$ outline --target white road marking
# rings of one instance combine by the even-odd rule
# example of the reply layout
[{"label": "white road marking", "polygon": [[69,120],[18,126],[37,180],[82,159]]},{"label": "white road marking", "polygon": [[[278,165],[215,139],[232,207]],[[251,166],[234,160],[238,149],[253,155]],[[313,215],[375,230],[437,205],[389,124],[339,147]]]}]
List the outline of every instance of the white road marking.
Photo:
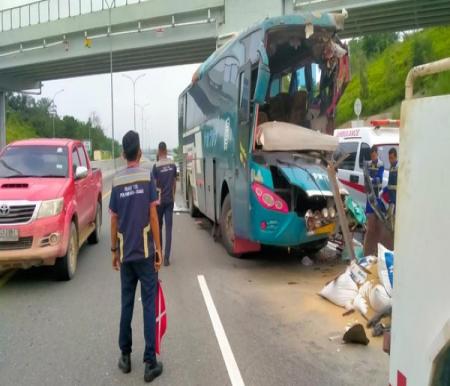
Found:
[{"label": "white road marking", "polygon": [[200,287],[216,336],[228,373],[232,386],[245,386],[239,369],[232,351],[224,329],[219,316],[205,279],[204,275],[197,275]]}]

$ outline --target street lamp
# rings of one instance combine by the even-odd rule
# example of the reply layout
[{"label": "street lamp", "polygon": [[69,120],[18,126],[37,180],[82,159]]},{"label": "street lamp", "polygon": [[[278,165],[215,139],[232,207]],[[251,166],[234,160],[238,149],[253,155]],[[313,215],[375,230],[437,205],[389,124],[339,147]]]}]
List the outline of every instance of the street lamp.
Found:
[{"label": "street lamp", "polygon": [[[115,146],[114,123],[114,101],[113,78],[113,52],[112,54],[113,47],[111,31],[111,25],[112,23],[111,18],[111,14],[112,8],[116,6],[115,4],[115,0],[111,0],[110,4],[109,0],[104,0],[108,8],[109,19],[108,24],[108,32],[110,43],[109,62],[110,60],[110,94],[111,102],[110,100],[111,106],[111,118],[112,140],[112,157],[114,164],[114,169],[116,169],[115,153],[114,144]],[[102,7],[103,5],[103,0],[102,1]]]},{"label": "street lamp", "polygon": [[142,148],[144,148],[144,112],[145,109],[150,106],[150,103],[148,103],[144,105],[136,104],[135,103],[135,108],[136,106],[139,107],[141,110],[141,122],[142,140]]},{"label": "street lamp", "polygon": [[134,79],[131,77],[125,74],[122,74],[122,76],[126,78],[132,82],[133,86],[133,97],[134,115],[134,130],[136,131],[136,89],[136,82],[147,74],[142,74],[138,76]]},{"label": "street lamp", "polygon": [[53,138],[55,138],[55,123],[56,107],[54,103],[56,96],[64,91],[64,89],[60,89],[62,90],[57,91],[54,95],[52,99],[50,104],[53,108],[53,116],[52,120],[53,132]]}]

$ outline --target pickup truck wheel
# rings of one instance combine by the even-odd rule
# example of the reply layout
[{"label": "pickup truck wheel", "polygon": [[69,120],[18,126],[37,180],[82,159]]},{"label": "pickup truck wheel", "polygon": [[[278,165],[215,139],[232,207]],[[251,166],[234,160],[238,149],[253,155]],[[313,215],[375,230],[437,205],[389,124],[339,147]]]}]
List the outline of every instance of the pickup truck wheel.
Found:
[{"label": "pickup truck wheel", "polygon": [[233,223],[233,219],[231,203],[230,195],[227,195],[224,200],[222,207],[220,222],[220,232],[223,244],[228,254],[234,257],[241,257],[241,254],[234,253],[234,241],[235,239]]},{"label": "pickup truck wheel", "polygon": [[102,220],[102,206],[100,202],[98,202],[96,210],[95,225],[95,229],[88,238],[88,243],[91,244],[96,244],[99,242],[101,230]]},{"label": "pickup truck wheel", "polygon": [[76,227],[74,223],[71,224],[70,232],[69,241],[67,250],[66,255],[61,258],[57,259],[55,267],[57,279],[62,281],[66,281],[70,280],[74,277],[77,265],[78,251],[78,235]]}]

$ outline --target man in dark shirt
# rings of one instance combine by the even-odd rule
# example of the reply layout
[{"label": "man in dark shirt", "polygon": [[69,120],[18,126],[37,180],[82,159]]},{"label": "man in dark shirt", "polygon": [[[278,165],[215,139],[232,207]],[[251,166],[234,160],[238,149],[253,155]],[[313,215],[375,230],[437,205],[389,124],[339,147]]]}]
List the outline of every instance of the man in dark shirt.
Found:
[{"label": "man in dark shirt", "polygon": [[[369,202],[368,196],[367,198],[366,203],[367,229],[364,240],[364,256],[372,255],[376,255],[377,251],[377,246],[382,237],[383,229],[383,224],[374,212],[374,210]],[[377,198],[382,187],[384,172],[384,163],[379,159],[377,146],[372,146],[370,153],[371,160],[367,162],[367,167],[374,191]]]},{"label": "man in dark shirt", "polygon": [[[398,156],[396,148],[391,148],[389,151],[389,161],[390,165],[388,181],[388,185],[383,189],[383,195],[388,199],[384,200],[388,203],[387,217],[391,224],[392,229],[396,228],[395,227],[396,197],[397,186],[398,172]],[[394,236],[393,232],[388,232],[386,236],[383,244],[389,249],[394,250]]]},{"label": "man in dark shirt", "polygon": [[174,162],[167,157],[167,146],[165,142],[160,142],[158,148],[158,161],[154,164],[152,173],[154,180],[155,178],[159,194],[158,216],[159,220],[161,243],[162,245],[162,229],[163,221],[165,224],[165,244],[164,265],[169,267],[170,263],[171,242],[173,218],[174,200],[176,188],[176,166]]},{"label": "man in dark shirt", "polygon": [[147,170],[139,167],[141,153],[138,134],[130,130],[123,138],[122,142],[124,155],[127,161],[127,168],[114,176],[110,201],[111,223],[111,238],[112,264],[114,269],[120,271],[121,285],[121,312],[119,342],[121,353],[118,366],[125,373],[129,373],[131,369],[132,333],[131,324],[137,283],[140,281],[144,321],[145,351],[144,355],[145,369],[144,378],[146,382],[150,382],[162,373],[162,364],[156,361],[155,346],[156,326],[155,303],[157,291],[158,273],[161,263],[161,247],[156,206],[157,196],[155,185]]}]

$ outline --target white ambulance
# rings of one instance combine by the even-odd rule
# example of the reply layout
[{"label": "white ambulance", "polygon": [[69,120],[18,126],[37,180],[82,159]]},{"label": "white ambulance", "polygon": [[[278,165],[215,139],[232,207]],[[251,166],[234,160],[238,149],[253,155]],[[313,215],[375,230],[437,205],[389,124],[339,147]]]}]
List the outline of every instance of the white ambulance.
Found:
[{"label": "white ambulance", "polygon": [[364,185],[364,163],[370,160],[370,150],[372,146],[377,145],[379,157],[384,164],[385,169],[384,176],[383,187],[387,185],[388,173],[390,167],[388,155],[390,149],[395,148],[398,153],[399,143],[399,121],[395,120],[384,119],[370,121],[371,126],[355,127],[343,129],[335,129],[334,136],[339,138],[340,143],[336,155],[344,153],[349,155],[340,166],[338,173],[338,179],[347,190],[354,200],[364,207],[366,204],[366,197]]}]

